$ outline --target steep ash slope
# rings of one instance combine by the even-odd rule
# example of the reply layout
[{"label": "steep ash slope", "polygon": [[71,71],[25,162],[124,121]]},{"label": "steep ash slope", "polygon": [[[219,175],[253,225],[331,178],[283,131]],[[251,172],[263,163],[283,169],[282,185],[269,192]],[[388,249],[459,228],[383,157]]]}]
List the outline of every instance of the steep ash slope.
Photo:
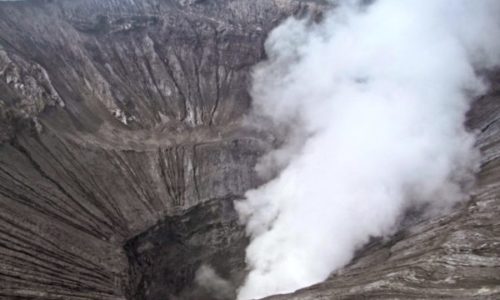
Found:
[{"label": "steep ash slope", "polygon": [[[250,67],[264,57],[262,45],[268,31],[286,16],[320,10],[323,1],[275,0],[92,0],[0,2],[0,299],[161,299],[178,296],[199,298],[200,294],[186,296],[185,287],[192,288],[196,269],[203,263],[211,264],[219,274],[236,285],[241,282],[246,240],[230,203],[260,183],[252,169],[258,158],[275,144],[274,138],[266,132],[241,126],[240,119],[251,103],[247,90]],[[328,299],[332,297],[370,295],[403,297],[497,295],[499,279],[498,180],[499,98],[498,89],[489,96],[479,100],[470,114],[470,127],[481,131],[479,142],[484,155],[476,196],[469,204],[446,217],[423,222],[400,233],[393,240],[368,247],[353,264],[327,282],[298,293],[296,299]]]},{"label": "steep ash slope", "polygon": [[[233,200],[258,183],[253,168],[257,158],[274,142],[264,133],[240,127],[238,120],[247,109],[250,101],[247,91],[249,68],[263,57],[262,46],[266,33],[285,16],[304,13],[318,5],[307,1],[186,1],[182,0],[156,1],[86,1],[88,0],[0,2],[0,298],[121,299],[138,285],[144,286],[140,278],[128,278],[128,259],[123,247],[127,241],[168,216],[181,216],[193,206]],[[180,281],[191,281],[202,258],[192,256],[190,264],[175,269]],[[223,230],[208,231],[207,247],[223,232],[240,231],[232,221]],[[243,261],[242,246],[238,260]]]}]

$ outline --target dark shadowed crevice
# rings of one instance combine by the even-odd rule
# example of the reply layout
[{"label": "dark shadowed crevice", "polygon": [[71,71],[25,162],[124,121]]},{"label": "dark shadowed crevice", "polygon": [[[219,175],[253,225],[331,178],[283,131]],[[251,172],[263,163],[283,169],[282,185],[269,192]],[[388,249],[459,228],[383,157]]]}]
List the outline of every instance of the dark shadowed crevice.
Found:
[{"label": "dark shadowed crevice", "polygon": [[237,215],[233,205],[233,197],[222,199],[215,199],[199,205],[187,211],[183,215],[168,217],[146,231],[126,242],[124,248],[129,261],[129,285],[127,291],[128,299],[147,300],[182,299],[220,299],[218,295],[214,295],[207,289],[195,281],[196,273],[202,265],[209,266],[215,270],[220,277],[228,281],[234,289],[241,283],[245,273],[244,255],[248,240],[245,235],[243,227],[239,224]]}]

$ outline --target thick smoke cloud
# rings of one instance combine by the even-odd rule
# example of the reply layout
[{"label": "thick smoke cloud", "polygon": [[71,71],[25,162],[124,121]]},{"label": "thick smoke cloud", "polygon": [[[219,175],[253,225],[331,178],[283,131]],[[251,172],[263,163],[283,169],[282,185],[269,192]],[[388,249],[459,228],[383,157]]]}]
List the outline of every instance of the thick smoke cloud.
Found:
[{"label": "thick smoke cloud", "polygon": [[464,128],[465,115],[473,99],[486,92],[487,84],[479,74],[498,65],[500,50],[500,0],[379,0],[367,6],[358,3],[367,1],[343,1],[319,24],[304,20],[289,19],[272,32],[266,44],[268,60],[255,68],[252,92],[254,100],[254,118],[267,119],[277,128],[287,133],[287,142],[279,149],[265,157],[257,169],[264,174],[279,169],[279,174],[268,183],[246,194],[246,200],[237,203],[237,208],[251,238],[246,255],[250,272],[239,292],[239,299],[250,299],[291,291],[322,281],[351,260],[355,251],[372,237],[392,234],[407,208],[423,205],[436,209],[444,209],[466,198],[479,155],[474,148],[474,136]]}]

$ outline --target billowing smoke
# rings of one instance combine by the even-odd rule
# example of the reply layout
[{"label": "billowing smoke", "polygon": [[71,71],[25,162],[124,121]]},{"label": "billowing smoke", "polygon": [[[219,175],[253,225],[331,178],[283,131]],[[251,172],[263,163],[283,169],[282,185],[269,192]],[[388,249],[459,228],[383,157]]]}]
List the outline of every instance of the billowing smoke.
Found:
[{"label": "billowing smoke", "polygon": [[435,209],[444,209],[468,197],[465,189],[471,182],[479,158],[474,146],[474,136],[464,128],[465,115],[473,99],[486,92],[487,84],[480,75],[500,62],[500,0],[379,0],[375,1],[342,1],[319,24],[308,20],[289,19],[271,33],[265,46],[269,59],[255,68],[252,92],[254,100],[254,117],[271,120],[274,127],[286,134],[286,141],[281,148],[265,157],[257,169],[262,172],[280,170],[276,177],[266,184],[246,194],[246,200],[237,203],[237,208],[251,238],[246,257],[250,272],[239,292],[239,299],[250,299],[291,291],[322,281],[351,260],[354,252],[372,237],[392,234],[406,209],[416,206],[427,206]]}]

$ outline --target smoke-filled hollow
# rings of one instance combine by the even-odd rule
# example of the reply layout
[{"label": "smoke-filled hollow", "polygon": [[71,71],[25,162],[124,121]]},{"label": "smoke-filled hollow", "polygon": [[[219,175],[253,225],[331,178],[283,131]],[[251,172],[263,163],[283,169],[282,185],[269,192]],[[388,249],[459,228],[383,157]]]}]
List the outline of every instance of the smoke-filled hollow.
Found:
[{"label": "smoke-filled hollow", "polygon": [[500,2],[494,0],[379,0],[367,6],[361,1],[342,1],[319,25],[303,20],[289,19],[272,32],[266,44],[269,59],[255,68],[253,85],[254,115],[268,117],[277,128],[288,128],[287,143],[262,160],[259,171],[281,168],[279,175],[268,183],[246,194],[247,200],[237,203],[237,208],[252,240],[245,254],[250,272],[245,283],[239,290],[239,299],[250,299],[291,291],[321,281],[351,260],[354,251],[374,236],[382,236],[392,233],[405,210],[416,205],[427,205],[432,209],[444,209],[466,198],[479,154],[474,148],[474,135],[465,129],[464,120],[471,101],[487,91],[487,83],[477,74],[500,64],[499,23]]}]

